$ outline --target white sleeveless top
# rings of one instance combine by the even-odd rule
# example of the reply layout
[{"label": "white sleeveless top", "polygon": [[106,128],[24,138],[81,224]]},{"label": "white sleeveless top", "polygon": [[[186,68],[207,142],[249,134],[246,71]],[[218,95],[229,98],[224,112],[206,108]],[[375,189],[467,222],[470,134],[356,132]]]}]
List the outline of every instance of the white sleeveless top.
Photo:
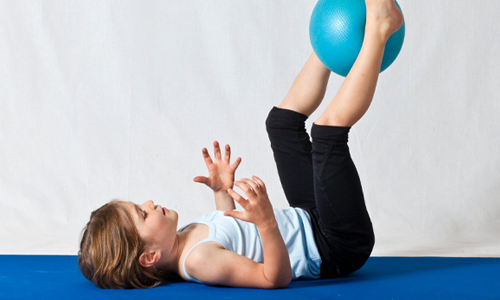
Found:
[{"label": "white sleeveless top", "polygon": [[[293,279],[301,278],[319,278],[320,274],[321,258],[316,245],[310,221],[310,217],[307,212],[299,208],[290,208],[284,209],[274,209],[274,213],[282,236],[289,253],[293,276]],[[225,249],[246,257],[251,259],[258,263],[263,263],[264,256],[263,249],[259,233],[256,226],[254,224],[223,215],[224,211],[215,211],[199,218],[179,229],[179,232],[191,224],[196,223],[206,224],[209,228],[209,237],[196,244],[190,249],[183,261],[183,271],[187,279],[195,282],[202,283],[186,274],[185,263],[187,257],[194,248],[199,244],[212,241],[221,244]]]}]

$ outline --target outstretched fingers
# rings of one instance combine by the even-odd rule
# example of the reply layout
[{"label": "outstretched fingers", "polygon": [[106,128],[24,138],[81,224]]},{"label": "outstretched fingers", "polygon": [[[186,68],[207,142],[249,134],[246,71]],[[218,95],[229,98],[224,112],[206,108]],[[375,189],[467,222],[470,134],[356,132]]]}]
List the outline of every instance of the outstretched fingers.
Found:
[{"label": "outstretched fingers", "polygon": [[245,208],[246,206],[247,208],[247,200],[245,199],[240,195],[232,189],[228,189],[228,193],[237,203],[241,205],[244,210]]},{"label": "outstretched fingers", "polygon": [[252,181],[248,179],[243,179],[240,181],[236,181],[234,184],[240,188],[245,194],[249,199],[252,198],[257,195],[256,191],[257,185]]},{"label": "outstretched fingers", "polygon": [[266,187],[264,183],[260,178],[256,176],[252,176],[252,178],[259,186],[262,192],[266,192]]},{"label": "outstretched fingers", "polygon": [[236,181],[234,185],[238,186],[246,195],[248,199],[245,199],[240,195],[231,189],[227,189],[229,194],[237,203],[241,205],[244,210],[243,212],[239,212],[229,211],[225,212],[225,215],[234,217],[244,221],[254,223],[257,227],[266,226],[275,221],[273,209],[266,192],[264,183],[257,176],[252,176],[253,180],[245,178],[240,181]]},{"label": "outstretched fingers", "polygon": [[238,157],[235,162],[231,165],[231,168],[234,170],[236,170],[240,164],[242,160],[241,157]]},{"label": "outstretched fingers", "polygon": [[221,160],[221,152],[219,144],[217,141],[214,141],[213,146],[214,144],[214,156],[216,160]]},{"label": "outstretched fingers", "polygon": [[[245,178],[241,180],[246,186],[250,188],[249,193],[251,192],[256,195],[258,195],[261,193],[260,188],[260,187],[255,181]],[[250,197],[251,196],[247,194],[247,196],[248,196]],[[247,193],[246,190],[245,193]]]},{"label": "outstretched fingers", "polygon": [[224,161],[229,164],[230,162],[230,158],[231,152],[230,147],[227,143],[225,146],[225,150]]},{"label": "outstretched fingers", "polygon": [[[248,222],[252,222],[248,214],[248,211],[251,210],[251,203],[236,192],[232,189],[228,189],[228,194],[239,204],[240,204],[244,211],[229,210],[224,212],[224,215]],[[244,185],[243,183],[240,184]]]},{"label": "outstretched fingers", "polygon": [[241,179],[241,181],[237,181],[233,184],[237,186],[245,193],[245,194],[248,198],[248,201],[251,201],[253,197],[254,198],[266,193],[266,188],[264,182],[259,178],[255,176],[251,176],[253,180],[246,178]]},{"label": "outstretched fingers", "polygon": [[202,150],[202,154],[205,162],[207,166],[207,167],[211,165],[212,163],[213,165],[213,162],[208,152],[207,148],[203,148]]},{"label": "outstretched fingers", "polygon": [[237,219],[244,220],[245,220],[244,216],[244,212],[233,210],[229,210],[224,212],[224,216],[232,217]]},{"label": "outstretched fingers", "polygon": [[198,176],[194,178],[194,182],[206,184],[210,183],[209,182],[208,178],[203,176]]}]

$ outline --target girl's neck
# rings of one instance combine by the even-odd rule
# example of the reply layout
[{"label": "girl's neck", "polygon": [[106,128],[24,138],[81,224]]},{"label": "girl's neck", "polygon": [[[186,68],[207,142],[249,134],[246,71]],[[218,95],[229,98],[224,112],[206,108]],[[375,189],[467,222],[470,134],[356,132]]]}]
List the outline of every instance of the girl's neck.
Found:
[{"label": "girl's neck", "polygon": [[157,265],[162,269],[179,274],[179,263],[186,243],[187,237],[187,232],[181,231],[183,232],[177,232],[176,237],[174,244],[172,248],[168,253],[164,252],[161,258]]}]

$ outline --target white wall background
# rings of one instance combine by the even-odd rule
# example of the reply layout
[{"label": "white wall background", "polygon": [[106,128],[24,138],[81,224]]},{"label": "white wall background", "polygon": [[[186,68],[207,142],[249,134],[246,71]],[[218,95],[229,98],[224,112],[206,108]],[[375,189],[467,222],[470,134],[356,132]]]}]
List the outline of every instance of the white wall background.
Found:
[{"label": "white wall background", "polygon": [[[260,176],[267,183],[273,204],[278,208],[287,206],[279,181],[264,125],[268,110],[281,101],[312,50],[308,38],[308,23],[315,1],[258,0],[82,1],[0,1],[0,254],[77,254],[81,230],[94,209],[114,198],[140,202],[150,199],[179,212],[181,225],[215,208],[209,188],[191,181],[195,176],[207,174],[200,150],[216,140],[232,145],[234,157],[244,158],[236,177]],[[495,0],[471,1],[421,1],[399,0],[406,19],[406,40],[399,58],[381,77],[373,105],[365,117],[351,131],[350,146],[363,183],[368,208],[378,237],[373,255],[500,256],[500,96],[500,75],[499,2]],[[323,110],[344,79],[333,74]],[[308,122],[309,126],[320,114],[315,112]]]}]

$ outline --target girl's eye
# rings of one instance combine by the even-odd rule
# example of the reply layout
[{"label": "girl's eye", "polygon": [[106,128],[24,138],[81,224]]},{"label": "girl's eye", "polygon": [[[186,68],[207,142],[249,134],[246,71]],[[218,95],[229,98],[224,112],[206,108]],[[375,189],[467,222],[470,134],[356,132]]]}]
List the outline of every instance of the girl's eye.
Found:
[{"label": "girl's eye", "polygon": [[144,219],[147,217],[147,213],[143,210],[141,211]]}]

